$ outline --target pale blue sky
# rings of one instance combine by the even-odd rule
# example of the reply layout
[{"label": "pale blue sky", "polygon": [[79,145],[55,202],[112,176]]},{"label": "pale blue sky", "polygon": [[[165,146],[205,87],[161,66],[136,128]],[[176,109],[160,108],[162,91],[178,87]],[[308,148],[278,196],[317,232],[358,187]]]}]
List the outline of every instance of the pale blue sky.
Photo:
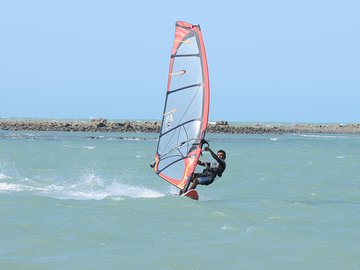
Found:
[{"label": "pale blue sky", "polygon": [[175,21],[180,20],[201,25],[209,64],[211,95],[210,120],[270,122],[360,122],[360,1],[338,0],[269,1],[265,0],[245,1],[187,1],[84,1],[67,0],[57,1],[24,1],[0,1],[0,117],[78,118],[101,117],[112,119],[160,119],[165,95],[170,53],[173,41]]}]

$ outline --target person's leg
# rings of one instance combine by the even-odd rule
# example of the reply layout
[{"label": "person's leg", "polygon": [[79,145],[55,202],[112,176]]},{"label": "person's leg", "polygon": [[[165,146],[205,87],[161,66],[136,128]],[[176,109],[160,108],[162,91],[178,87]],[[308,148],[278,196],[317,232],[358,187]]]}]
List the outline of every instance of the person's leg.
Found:
[{"label": "person's leg", "polygon": [[199,175],[198,177],[194,179],[192,184],[190,188],[191,189],[196,189],[197,185],[207,185],[211,184],[214,180],[214,176],[211,174],[202,174],[204,175]]},{"label": "person's leg", "polygon": [[192,184],[190,188],[191,189],[196,189],[196,188],[199,183],[199,182],[198,178],[195,178],[192,182]]},{"label": "person's leg", "polygon": [[198,173],[193,173],[192,175],[191,173],[190,179],[184,188],[185,189],[180,189],[179,194],[180,195],[181,195],[186,192],[190,189],[192,188],[189,188],[190,184],[194,181],[194,179],[200,176],[202,174]]}]

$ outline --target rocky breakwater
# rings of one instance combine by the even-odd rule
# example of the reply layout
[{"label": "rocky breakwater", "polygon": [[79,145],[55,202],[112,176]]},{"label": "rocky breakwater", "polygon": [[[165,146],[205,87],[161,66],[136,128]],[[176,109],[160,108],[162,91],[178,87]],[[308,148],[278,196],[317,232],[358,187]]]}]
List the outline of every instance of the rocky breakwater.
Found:
[{"label": "rocky breakwater", "polygon": [[4,119],[0,120],[0,130],[10,130],[47,131],[55,131],[78,132],[144,132],[148,133],[153,132],[158,132],[160,128],[160,123],[156,122],[136,122],[132,121],[118,122],[109,122],[108,120],[99,118],[101,119],[93,119],[89,121],[57,120],[12,120]]},{"label": "rocky breakwater", "polygon": [[[0,122],[0,130],[16,130],[49,131],[85,132],[120,132],[124,133],[129,132],[158,133],[160,129],[161,122],[139,122],[135,121],[113,122],[101,118],[99,119],[93,119],[89,121],[57,120],[23,120],[1,119]],[[262,125],[258,124],[236,125],[231,125],[226,121],[220,121],[213,124],[209,124],[208,131],[210,133],[222,133],[245,134],[272,134],[295,133],[329,133],[360,134],[360,124],[345,124],[347,125],[337,124],[320,125],[310,124],[278,125]]]},{"label": "rocky breakwater", "polygon": [[325,133],[332,134],[330,133],[345,134],[360,134],[360,124],[330,124],[326,125],[322,124],[300,124],[278,125],[262,125],[258,124],[246,125],[229,125],[227,121],[220,121],[215,124],[209,125],[208,132],[213,133],[223,133],[246,134],[273,134],[296,133]]}]

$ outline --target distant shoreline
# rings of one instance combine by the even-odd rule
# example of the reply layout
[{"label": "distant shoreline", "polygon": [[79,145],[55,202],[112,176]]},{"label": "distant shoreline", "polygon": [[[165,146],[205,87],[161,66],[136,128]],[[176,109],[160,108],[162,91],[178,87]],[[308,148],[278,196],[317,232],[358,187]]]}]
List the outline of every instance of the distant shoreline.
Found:
[{"label": "distant shoreline", "polygon": [[[75,132],[114,132],[127,133],[131,132],[152,133],[159,133],[161,122],[157,121],[146,121],[142,122],[136,121],[124,121],[120,122],[110,121],[101,119],[83,120],[36,120],[0,119],[0,130],[7,130],[18,131],[22,130],[31,131],[52,131]],[[360,123],[348,124],[291,124],[287,125],[265,124],[257,124],[235,125],[230,124],[226,121],[220,121],[218,122],[210,123],[207,132],[212,133],[251,134],[271,134],[294,133],[325,133],[348,134],[360,134]]]}]

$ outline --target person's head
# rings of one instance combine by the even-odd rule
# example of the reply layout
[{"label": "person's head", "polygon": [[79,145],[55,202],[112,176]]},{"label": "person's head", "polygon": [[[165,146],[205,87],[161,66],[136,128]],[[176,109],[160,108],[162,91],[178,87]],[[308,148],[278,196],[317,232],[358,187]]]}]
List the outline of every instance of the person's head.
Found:
[{"label": "person's head", "polygon": [[226,152],[223,150],[218,150],[217,155],[219,158],[225,160],[226,158]]}]

